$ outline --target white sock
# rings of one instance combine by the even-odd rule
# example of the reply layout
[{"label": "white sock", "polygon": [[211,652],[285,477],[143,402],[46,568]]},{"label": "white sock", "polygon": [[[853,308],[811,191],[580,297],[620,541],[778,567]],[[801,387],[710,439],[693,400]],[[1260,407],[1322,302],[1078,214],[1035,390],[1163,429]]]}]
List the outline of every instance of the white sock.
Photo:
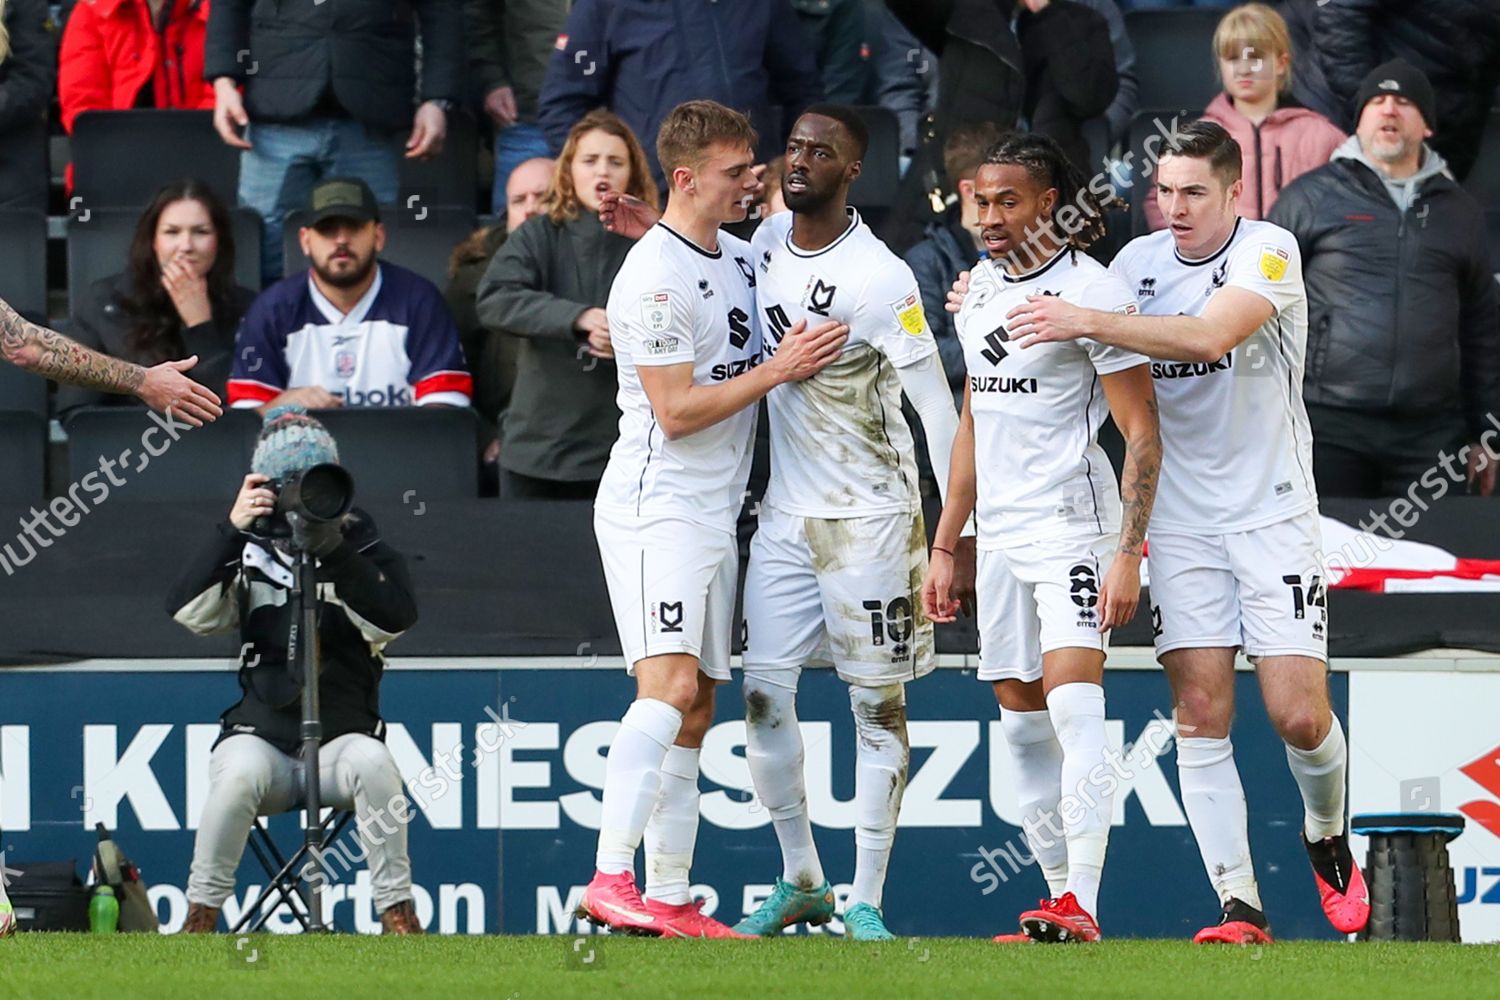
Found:
[{"label": "white sock", "polygon": [[1325,838],[1337,836],[1345,830],[1345,779],[1347,759],[1347,748],[1343,731],[1337,716],[1332,716],[1330,731],[1319,746],[1311,750],[1302,750],[1286,744],[1286,753],[1290,769],[1301,793],[1305,809],[1304,834],[1309,841],[1315,843]]},{"label": "white sock", "polygon": [[1246,802],[1229,738],[1179,737],[1176,742],[1182,801],[1210,880],[1222,903],[1234,897],[1257,909],[1262,909],[1249,845]]},{"label": "white sock", "polygon": [[847,904],[866,903],[879,909],[882,903],[883,888],[895,836],[897,819],[906,782],[909,756],[903,683],[897,683],[878,688],[850,685],[850,696],[857,737],[856,782],[856,869]]},{"label": "white sock", "polygon": [[1105,698],[1101,685],[1076,681],[1055,687],[1045,698],[1063,755],[1061,774],[1062,799],[1072,797],[1081,808],[1061,810],[1066,834],[1067,872],[1066,891],[1073,893],[1082,908],[1097,919],[1099,889],[1110,830],[1115,781],[1103,782],[1100,775],[1108,775],[1105,730]]},{"label": "white sock", "polygon": [[1068,874],[1067,844],[1057,813],[1060,796],[1063,755],[1050,714],[1045,710],[1027,712],[1001,710],[1001,727],[1011,753],[1019,807],[1027,842],[1043,873],[1050,898],[1060,897],[1066,889]]},{"label": "white sock", "polygon": [[699,824],[699,767],[700,749],[673,745],[667,752],[661,767],[661,786],[655,809],[646,825],[644,833],[646,869],[645,897],[673,905],[691,903],[690,872]]},{"label": "white sock", "polygon": [[795,697],[800,667],[745,672],[743,686],[746,704],[747,743],[746,757],[758,797],[770,814],[783,855],[783,879],[794,886],[810,890],[822,885],[826,879],[816,848],[808,810],[804,772],[804,748],[795,708]]},{"label": "white sock", "polygon": [[640,699],[633,702],[625,714],[607,757],[600,830],[595,864],[599,872],[612,875],[633,870],[635,854],[661,788],[661,765],[682,724],[682,713],[667,703],[652,699]]}]

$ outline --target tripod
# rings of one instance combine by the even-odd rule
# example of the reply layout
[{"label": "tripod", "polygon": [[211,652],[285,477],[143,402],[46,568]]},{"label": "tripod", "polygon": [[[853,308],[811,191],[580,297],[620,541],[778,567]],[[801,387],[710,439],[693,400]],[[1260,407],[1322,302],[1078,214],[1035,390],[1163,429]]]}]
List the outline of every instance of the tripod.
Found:
[{"label": "tripod", "polygon": [[290,593],[293,615],[288,644],[288,661],[300,675],[302,682],[302,718],[301,725],[304,804],[304,850],[310,872],[301,880],[301,890],[308,917],[308,932],[327,931],[320,904],[324,877],[322,855],[324,831],[321,819],[321,796],[319,760],[322,732],[319,690],[319,648],[317,625],[316,562],[305,546],[298,544],[296,548],[294,584]]}]

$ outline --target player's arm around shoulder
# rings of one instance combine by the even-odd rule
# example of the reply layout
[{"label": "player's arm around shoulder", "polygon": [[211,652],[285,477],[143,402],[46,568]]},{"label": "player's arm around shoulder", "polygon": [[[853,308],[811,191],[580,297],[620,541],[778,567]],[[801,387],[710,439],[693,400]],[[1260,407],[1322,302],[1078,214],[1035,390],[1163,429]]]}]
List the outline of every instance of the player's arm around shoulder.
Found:
[{"label": "player's arm around shoulder", "polygon": [[1200,318],[1211,327],[1211,355],[1200,360],[1217,360],[1246,340],[1275,315],[1305,298],[1300,249],[1294,234],[1278,226],[1263,222],[1250,237],[1231,250],[1224,277],[1224,285],[1211,297]]}]

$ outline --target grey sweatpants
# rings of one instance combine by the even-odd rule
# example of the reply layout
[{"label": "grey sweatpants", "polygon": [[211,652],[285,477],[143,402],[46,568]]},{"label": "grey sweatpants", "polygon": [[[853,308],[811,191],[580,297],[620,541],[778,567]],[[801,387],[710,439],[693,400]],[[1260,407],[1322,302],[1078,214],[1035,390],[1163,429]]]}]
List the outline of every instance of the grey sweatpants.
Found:
[{"label": "grey sweatpants", "polygon": [[[355,812],[359,829],[357,839],[347,834],[337,839],[324,857],[332,878],[342,877],[351,866],[367,858],[376,913],[412,897],[406,825],[411,810],[397,765],[385,743],[364,734],[350,733],[331,740],[319,750],[322,805]],[[218,908],[234,890],[235,878],[255,816],[271,816],[292,809],[297,801],[299,760],[251,733],[226,737],[211,753],[210,786],[196,840],[187,891],[188,901]]]}]

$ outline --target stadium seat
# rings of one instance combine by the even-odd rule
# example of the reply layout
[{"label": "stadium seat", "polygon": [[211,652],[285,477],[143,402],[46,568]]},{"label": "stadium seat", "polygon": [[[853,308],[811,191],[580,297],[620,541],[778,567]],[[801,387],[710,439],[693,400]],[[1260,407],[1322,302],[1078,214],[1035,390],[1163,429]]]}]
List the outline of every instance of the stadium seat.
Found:
[{"label": "stadium seat", "polygon": [[[441,288],[446,287],[448,262],[453,249],[471,234],[476,225],[476,215],[472,207],[440,206],[430,207],[423,203],[408,209],[398,206],[382,207],[382,219],[387,229],[387,241],[380,258],[415,271]],[[300,247],[299,231],[306,213],[300,211],[287,214],[283,234],[284,274],[290,274],[310,266]]]},{"label": "stadium seat", "polygon": [[[425,160],[401,159],[399,163],[399,206],[416,210],[422,205],[465,208],[473,213],[476,208],[479,190],[478,175],[478,127],[473,117],[466,113],[457,112],[449,115],[448,130],[442,151],[437,157]],[[486,194],[484,208],[488,211],[488,198]]]},{"label": "stadium seat", "polygon": [[[34,322],[45,322],[47,318],[46,260],[47,220],[41,210],[3,209],[0,213],[0,297],[24,317]],[[47,381],[6,364],[0,364],[0,409],[25,411],[45,416],[47,411]]]},{"label": "stadium seat", "polygon": [[229,205],[237,202],[240,152],[224,144],[212,126],[212,111],[142,110],[84,112],[75,121],[70,147],[74,169],[74,199],[82,199],[69,207],[71,211],[118,207],[142,209],[165,182],[190,177],[201,179]]},{"label": "stadium seat", "polygon": [[849,203],[861,209],[887,208],[894,204],[901,177],[899,160],[900,152],[899,122],[894,112],[880,106],[864,106],[855,108],[865,123],[869,133],[869,147],[862,164],[861,173],[849,190]]},{"label": "stadium seat", "polygon": [[472,410],[442,407],[357,408],[314,411],[336,440],[341,463],[355,479],[355,504],[405,505],[415,514],[423,514],[425,501],[478,497],[478,423]]},{"label": "stadium seat", "polygon": [[[79,213],[69,218],[67,234],[68,282],[68,305],[70,314],[77,312],[86,300],[90,286],[96,281],[127,269],[130,244],[141,213],[137,208],[89,209],[86,218]],[[251,208],[231,208],[235,247],[235,277],[240,285],[253,290],[260,289],[259,254],[261,223],[259,215]]]},{"label": "stadium seat", "polygon": [[45,501],[45,459],[47,440],[47,423],[44,417],[35,413],[0,410],[0,468],[7,472],[0,478],[0,504],[35,505]]},{"label": "stadium seat", "polygon": [[1488,210],[1500,210],[1500,107],[1492,110],[1481,138],[1479,151],[1473,167],[1463,186]]},{"label": "stadium seat", "polygon": [[1146,194],[1154,182],[1155,162],[1173,129],[1197,118],[1202,112],[1159,108],[1139,111],[1132,120],[1123,157],[1128,157],[1127,167],[1117,171],[1113,179],[1123,187],[1122,179],[1128,179],[1130,183],[1123,193],[1130,206],[1130,227],[1132,236],[1140,236],[1148,232],[1144,208]]},{"label": "stadium seat", "polygon": [[[254,411],[227,410],[219,419],[200,428],[183,431],[175,442],[145,408],[131,406],[83,407],[67,417],[69,481],[78,482],[91,473],[101,472],[95,481],[104,482],[109,472],[126,482],[118,487],[123,497],[134,501],[231,501],[248,469],[261,419]],[[105,462],[111,463],[109,471],[102,471]]]},{"label": "stadium seat", "polygon": [[1130,10],[1125,15],[1126,30],[1136,52],[1136,70],[1139,81],[1139,106],[1146,108],[1162,107],[1203,108],[1221,91],[1212,45],[1213,33],[1225,10],[1212,8]]}]

